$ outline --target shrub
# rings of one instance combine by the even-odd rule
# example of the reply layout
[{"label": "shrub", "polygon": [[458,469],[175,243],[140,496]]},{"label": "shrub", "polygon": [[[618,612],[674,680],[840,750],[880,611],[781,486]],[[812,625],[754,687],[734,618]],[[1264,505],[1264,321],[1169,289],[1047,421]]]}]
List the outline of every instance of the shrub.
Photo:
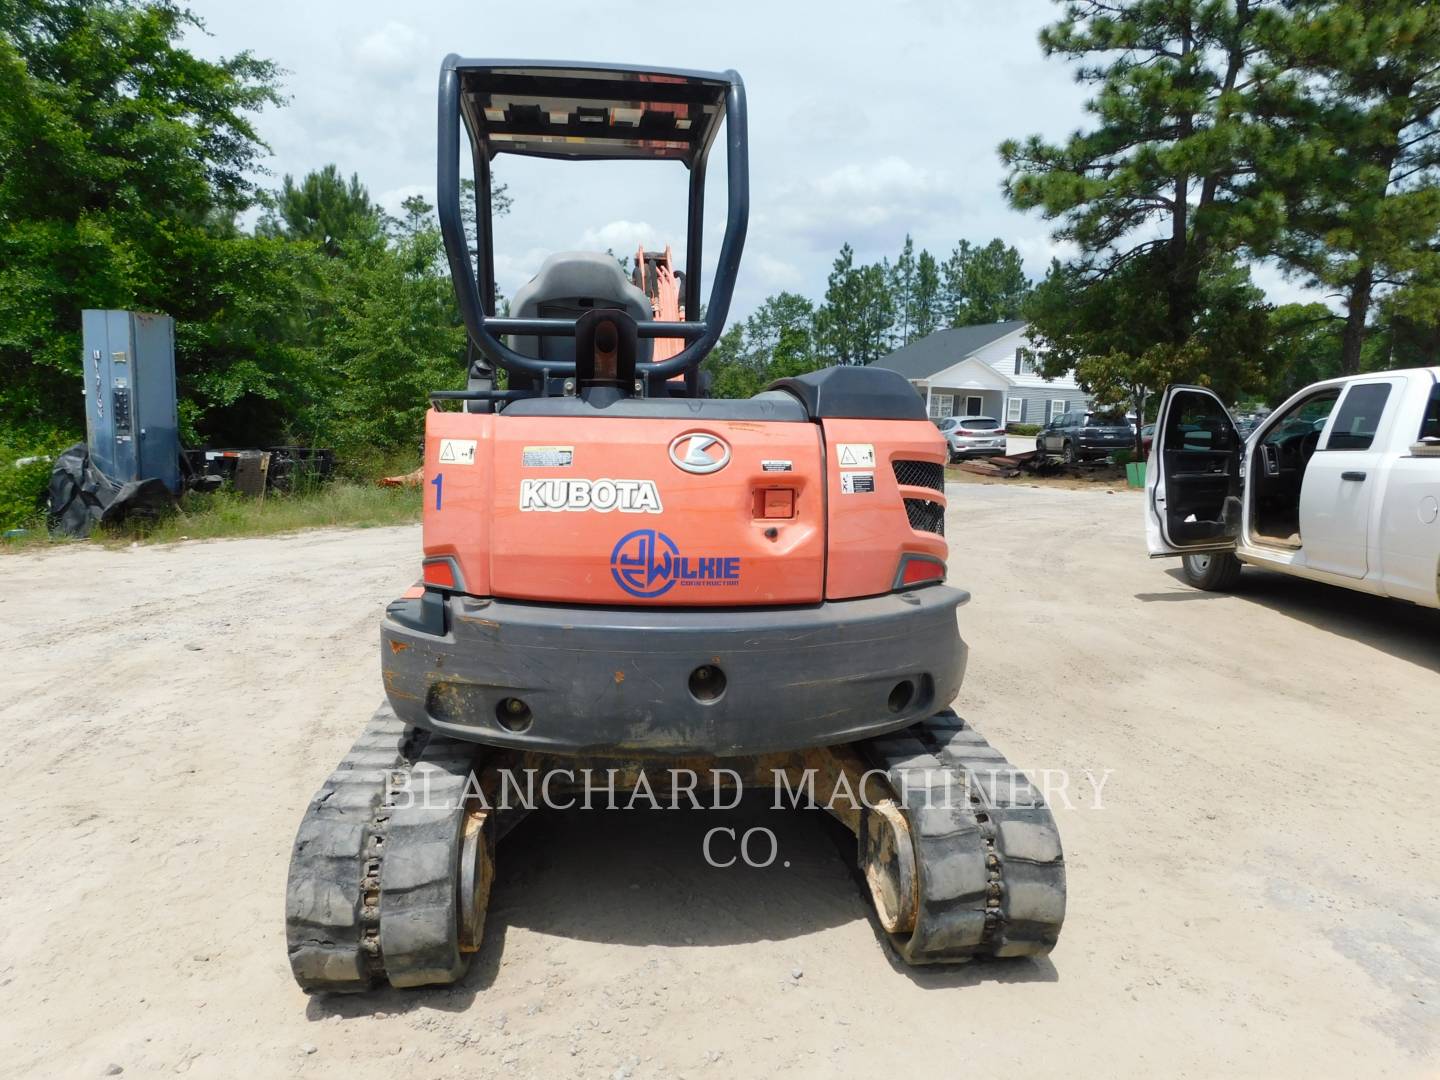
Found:
[{"label": "shrub", "polygon": [[47,500],[52,457],[78,440],[72,435],[56,431],[20,440],[0,442],[0,530],[41,526]]},{"label": "shrub", "polygon": [[1007,434],[1019,436],[1035,436],[1041,429],[1041,425],[1036,424],[1014,423],[1009,423],[1006,427]]}]

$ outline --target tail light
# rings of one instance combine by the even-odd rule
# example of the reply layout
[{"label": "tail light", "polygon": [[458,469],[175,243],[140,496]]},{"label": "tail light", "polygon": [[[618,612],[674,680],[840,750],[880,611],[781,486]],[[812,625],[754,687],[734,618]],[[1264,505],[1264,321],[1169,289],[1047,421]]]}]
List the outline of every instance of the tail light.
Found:
[{"label": "tail light", "polygon": [[425,584],[448,589],[456,589],[460,587],[458,575],[455,565],[449,557],[444,557],[426,560],[423,565],[422,578]]},{"label": "tail light", "polygon": [[944,581],[946,574],[946,563],[935,556],[913,553],[906,553],[901,556],[892,588],[897,589],[909,588]]}]

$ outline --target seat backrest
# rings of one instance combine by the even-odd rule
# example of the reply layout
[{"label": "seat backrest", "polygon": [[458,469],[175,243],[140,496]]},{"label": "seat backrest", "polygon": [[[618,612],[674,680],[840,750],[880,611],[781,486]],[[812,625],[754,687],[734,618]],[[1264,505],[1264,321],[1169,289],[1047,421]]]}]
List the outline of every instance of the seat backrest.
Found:
[{"label": "seat backrest", "polygon": [[[517,318],[561,318],[573,320],[589,309],[610,307],[624,310],[637,321],[650,321],[653,317],[650,302],[644,293],[631,282],[617,260],[608,254],[591,252],[563,252],[548,256],[533,279],[516,292],[509,314]],[[574,337],[512,335],[511,347],[523,355],[540,359],[572,363],[574,355]],[[652,340],[642,338],[638,345],[637,361],[649,363],[652,353]]]}]

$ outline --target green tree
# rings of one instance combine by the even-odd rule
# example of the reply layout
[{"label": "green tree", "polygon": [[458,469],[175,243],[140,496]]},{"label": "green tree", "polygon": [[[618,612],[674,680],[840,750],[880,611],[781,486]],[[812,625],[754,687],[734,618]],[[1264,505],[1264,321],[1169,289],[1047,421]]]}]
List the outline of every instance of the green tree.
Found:
[{"label": "green tree", "polygon": [[1270,313],[1267,335],[1268,348],[1261,391],[1266,402],[1276,405],[1311,383],[1334,377],[1341,373],[1341,343],[1336,324],[1344,320],[1322,303],[1280,305]]},{"label": "green tree", "polygon": [[890,286],[890,274],[885,264],[855,265],[853,250],[848,243],[843,246],[832,267],[824,303],[815,316],[817,342],[832,362],[839,364],[867,364],[885,354],[888,348],[890,330],[896,317]]},{"label": "green tree", "polygon": [[942,308],[942,284],[939,263],[928,250],[922,249],[917,261],[913,311],[913,338],[918,339],[929,335],[944,326],[944,314]]},{"label": "green tree", "polygon": [[709,396],[716,398],[748,398],[759,392],[767,381],[764,369],[758,369],[745,360],[744,324],[736,323],[726,330],[703,363],[703,370],[710,375]]},{"label": "green tree", "polygon": [[[382,242],[387,224],[386,215],[370,198],[367,190],[354,173],[346,182],[334,164],[327,164],[322,169],[306,174],[298,184],[289,174],[283,178],[282,187],[268,200],[271,204],[269,211],[256,228],[259,235],[279,235],[316,244],[327,256],[336,257]],[[427,215],[430,208],[424,203]]]},{"label": "green tree", "polygon": [[[1235,190],[1261,130],[1248,120],[1242,78],[1256,49],[1254,19],[1266,0],[1075,0],[1065,4],[1063,19],[1040,34],[1043,51],[1078,63],[1077,78],[1096,90],[1087,104],[1094,125],[1057,146],[1038,137],[1003,143],[1000,154],[1009,171],[1005,189],[1015,208],[1036,210],[1058,223],[1054,236],[1077,246],[1083,281],[1098,283],[1114,277],[1145,293],[1134,305],[1161,311],[1156,340],[1173,357],[1162,366],[1182,369],[1205,302],[1205,275],[1241,243],[1252,208]],[[1128,349],[1113,350],[1098,341],[1100,355],[1136,355]],[[1118,342],[1129,333],[1117,316],[1112,326]],[[1145,267],[1145,276],[1130,271],[1136,264]]]},{"label": "green tree", "polygon": [[890,271],[888,283],[894,310],[894,316],[892,344],[898,348],[907,345],[913,337],[916,317],[916,297],[918,270],[912,237],[907,233],[902,250]]},{"label": "green tree", "polygon": [[386,245],[373,246],[338,264],[333,275],[334,302],[324,331],[322,348],[330,393],[316,404],[309,427],[327,435],[341,452],[353,458],[373,453],[407,449],[420,441],[430,390],[463,387],[465,336],[448,278],[436,272],[442,246],[438,230],[426,227]]},{"label": "green tree", "polygon": [[976,325],[1016,319],[1031,288],[1018,250],[997,238],[979,248],[961,240],[943,266],[943,292],[950,326]]},{"label": "green tree", "polygon": [[[57,424],[79,431],[81,424],[79,313],[84,307],[127,307],[167,311],[186,323],[207,322],[234,302],[222,275],[239,245],[232,216],[254,202],[253,175],[263,148],[251,122],[254,112],[280,101],[275,66],[246,52],[218,61],[202,60],[178,45],[186,31],[203,26],[197,18],[166,0],[8,0],[0,5],[0,365],[8,375],[0,392],[0,418],[11,431]],[[196,358],[181,340],[181,374]]]},{"label": "green tree", "polygon": [[1170,314],[1163,295],[1147,286],[1164,265],[1164,252],[1152,250],[1122,264],[1111,274],[1095,280],[1081,268],[1055,263],[1024,306],[1031,339],[1041,346],[1038,356],[1040,374],[1053,379],[1073,370],[1077,384],[1103,404],[1123,404],[1143,417],[1150,395],[1170,382],[1185,381],[1212,386],[1227,401],[1258,384],[1269,314],[1243,266],[1213,262],[1202,276],[1195,324],[1182,347],[1176,348],[1164,335]]},{"label": "green tree", "polygon": [[745,321],[743,355],[745,362],[757,370],[766,370],[776,359],[783,346],[788,361],[792,364],[807,361],[812,351],[812,333],[815,315],[814,307],[809,300],[795,293],[782,292],[769,298]]},{"label": "green tree", "polygon": [[[1404,311],[1412,325],[1437,325],[1440,314],[1424,284],[1440,274],[1440,127],[1440,7],[1406,0],[1289,0],[1282,11],[1267,11],[1259,24],[1265,53],[1257,78],[1264,88],[1256,108],[1273,135],[1255,156],[1252,196],[1261,205],[1284,208],[1257,237],[1264,254],[1274,254],[1309,285],[1339,293],[1346,307],[1339,370],[1346,374],[1361,371],[1368,325],[1382,302]],[[1402,294],[1416,288],[1413,301]]]},{"label": "green tree", "polygon": [[863,290],[860,271],[855,267],[853,250],[847,242],[842,247],[834,262],[827,280],[827,289],[824,303],[815,316],[817,337],[835,364],[845,365],[861,363],[861,354]]}]

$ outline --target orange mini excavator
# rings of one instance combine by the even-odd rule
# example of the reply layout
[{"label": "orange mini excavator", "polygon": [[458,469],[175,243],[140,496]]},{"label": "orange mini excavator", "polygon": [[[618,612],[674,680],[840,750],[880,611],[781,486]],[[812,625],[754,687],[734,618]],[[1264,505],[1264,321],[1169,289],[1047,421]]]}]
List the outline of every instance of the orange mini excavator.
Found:
[{"label": "orange mini excavator", "polygon": [[[464,391],[435,392],[425,431],[422,581],[385,610],[380,649],[386,701],[310,804],[295,841],[287,894],[288,953],[297,982],[311,992],[454,982],[480,947],[497,843],[525,811],[494,797],[518,776],[542,777],[549,797],[590,769],[620,778],[715,771],[739,783],[803,793],[850,827],[878,920],[905,961],[925,964],[1045,954],[1056,942],[1065,907],[1063,856],[1054,823],[1038,791],[950,709],[967,664],[956,615],[967,594],[946,585],[944,442],[908,381],[887,369],[840,366],[781,380],[748,400],[704,398],[697,370],[724,327],[740,262],[749,208],[745,92],[738,74],[552,62],[448,59],[440,76],[438,208],[454,284],[473,348],[482,358]],[[496,316],[490,213],[491,161],[499,153],[575,161],[641,159],[688,176],[689,214],[682,275],[640,251],[634,280],[606,253],[555,253]],[[702,209],[707,158],[723,132],[728,192],[725,229],[706,303],[701,302]],[[466,236],[459,204],[462,127],[476,176],[476,236]],[[685,318],[657,320],[655,296],[675,288]],[[502,390],[489,375],[497,366],[509,374]]]}]

